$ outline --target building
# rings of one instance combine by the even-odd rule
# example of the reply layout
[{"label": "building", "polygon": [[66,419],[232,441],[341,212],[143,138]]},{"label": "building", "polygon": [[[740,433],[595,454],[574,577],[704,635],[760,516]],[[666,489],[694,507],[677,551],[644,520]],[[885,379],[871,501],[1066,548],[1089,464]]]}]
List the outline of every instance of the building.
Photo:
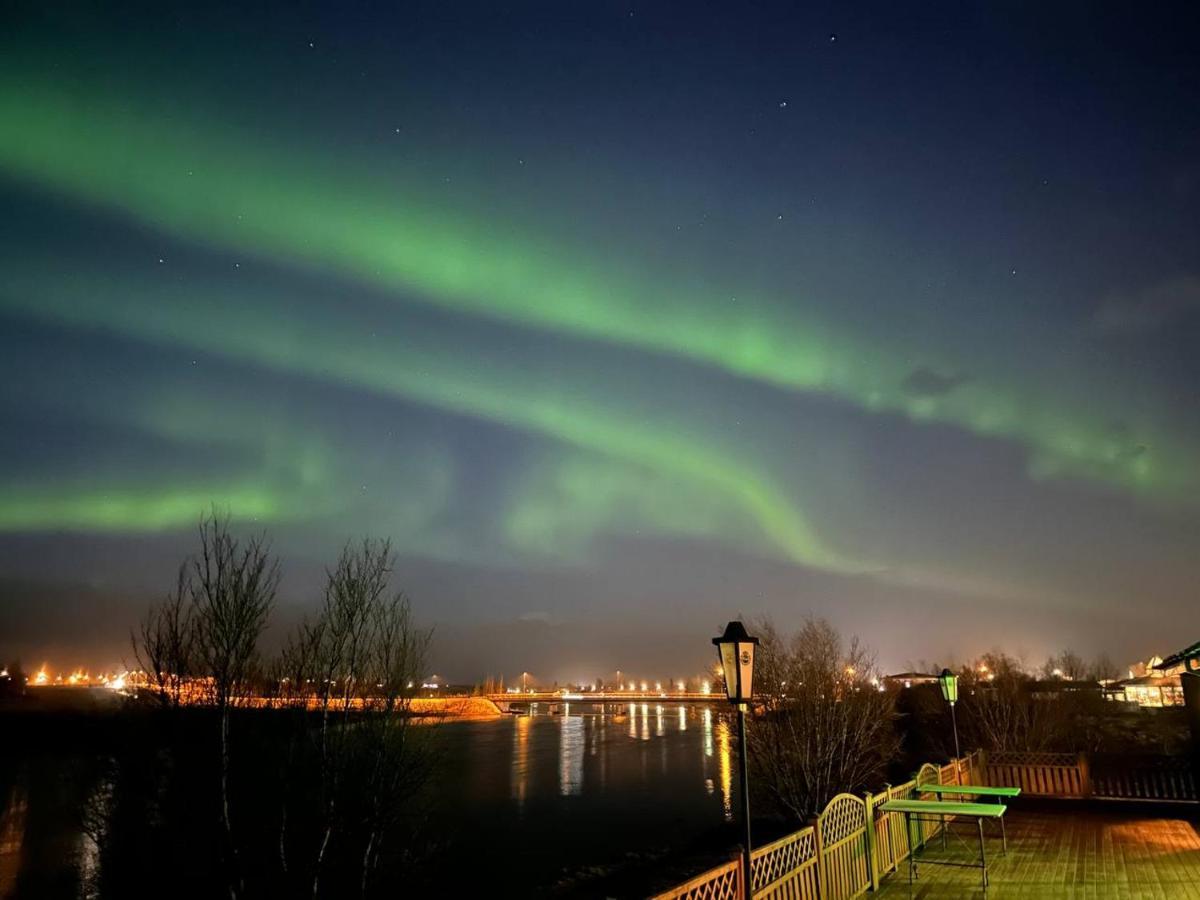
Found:
[{"label": "building", "polygon": [[1185,672],[1200,674],[1200,642],[1196,642],[1188,647],[1161,660],[1154,668],[1166,674],[1181,675]]},{"label": "building", "polygon": [[884,681],[888,687],[897,688],[910,688],[916,685],[927,684],[937,684],[939,677],[935,674],[916,672],[904,672],[885,676]]},{"label": "building", "polygon": [[1180,651],[1170,655],[1165,659],[1155,656],[1143,663],[1139,662],[1130,667],[1128,678],[1107,685],[1105,691],[1106,697],[1113,700],[1136,704],[1141,707],[1157,708],[1183,706],[1185,702],[1181,676],[1186,671],[1200,673],[1200,641]]}]

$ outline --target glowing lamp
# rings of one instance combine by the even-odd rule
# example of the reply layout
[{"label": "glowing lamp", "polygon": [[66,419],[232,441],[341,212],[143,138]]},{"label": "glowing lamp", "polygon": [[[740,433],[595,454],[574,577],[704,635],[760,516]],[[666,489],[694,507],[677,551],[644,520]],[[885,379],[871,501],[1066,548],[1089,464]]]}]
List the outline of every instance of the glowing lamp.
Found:
[{"label": "glowing lamp", "polygon": [[941,673],[938,677],[938,681],[943,698],[951,705],[955,704],[958,698],[958,678],[948,669],[943,669]]},{"label": "glowing lamp", "polygon": [[959,761],[961,757],[955,713],[955,705],[958,698],[958,678],[948,669],[943,669],[938,677],[938,681],[944,700],[949,704],[951,715],[955,754],[955,765],[956,783],[961,783],[961,770]]},{"label": "glowing lamp", "polygon": [[730,702],[736,704],[743,704],[752,700],[753,686],[752,680],[755,649],[759,642],[758,638],[749,636],[740,620],[735,620],[728,623],[722,636],[711,639],[713,644],[717,647],[727,695]]}]

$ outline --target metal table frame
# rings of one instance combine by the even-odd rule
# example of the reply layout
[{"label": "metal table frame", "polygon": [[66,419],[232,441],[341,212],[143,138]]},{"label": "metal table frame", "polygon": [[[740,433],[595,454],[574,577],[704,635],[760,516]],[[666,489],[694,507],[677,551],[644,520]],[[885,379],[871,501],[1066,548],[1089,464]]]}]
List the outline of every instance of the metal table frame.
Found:
[{"label": "metal table frame", "polygon": [[912,826],[914,821],[942,822],[944,840],[947,815],[976,819],[980,855],[978,864],[944,860],[923,860],[928,864],[981,869],[982,887],[987,888],[989,884],[983,822],[985,818],[1002,818],[1007,808],[1004,804],[982,804],[945,801],[907,800],[890,800],[878,807],[885,812],[899,812],[905,815],[907,834],[909,838],[909,875],[910,885],[918,876],[916,857],[917,844]]},{"label": "metal table frame", "polygon": [[[959,795],[973,795],[977,797],[1015,798],[1020,795],[1021,789],[1017,787],[947,784],[918,784],[914,790],[918,793],[930,793],[937,794],[941,798],[944,794]],[[1002,850],[1006,855],[1007,849],[1006,833],[1004,816],[1000,816],[999,821],[1002,839]],[[996,803],[1002,802],[997,798]]]}]

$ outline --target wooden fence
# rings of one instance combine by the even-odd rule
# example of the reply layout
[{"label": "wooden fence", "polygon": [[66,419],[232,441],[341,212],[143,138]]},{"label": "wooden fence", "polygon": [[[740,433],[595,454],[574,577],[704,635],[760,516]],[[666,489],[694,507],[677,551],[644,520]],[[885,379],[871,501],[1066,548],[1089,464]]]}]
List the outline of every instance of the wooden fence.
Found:
[{"label": "wooden fence", "polygon": [[[912,850],[903,815],[884,812],[878,808],[889,799],[934,799],[934,795],[921,791],[921,785],[961,783],[1020,787],[1024,795],[1044,797],[1193,802],[1198,800],[1195,775],[1186,760],[1160,757],[1090,757],[1084,754],[1026,753],[976,753],[941,766],[925,763],[910,781],[875,794],[841,794],[833,798],[813,824],[753,851],[751,874],[753,900],[851,900],[879,886],[881,878],[897,870]],[[653,900],[745,900],[740,857],[716,867],[686,883],[656,896]],[[915,830],[918,848],[940,832],[941,822],[921,822]]]},{"label": "wooden fence", "polygon": [[1072,799],[1086,798],[1164,802],[1196,802],[1200,800],[1193,768],[1187,758],[1137,755],[1106,755],[994,752],[986,755],[983,776],[988,784],[1020,787],[1024,795]]},{"label": "wooden fence", "polygon": [[[895,870],[911,851],[903,815],[882,812],[878,807],[887,800],[921,796],[920,784],[968,782],[981,776],[979,753],[941,767],[925,764],[914,779],[876,794],[834,796],[813,824],[753,851],[751,873],[754,900],[851,900],[878,886],[881,878]],[[688,882],[655,896],[654,900],[741,900],[745,898],[740,858],[715,867]],[[938,832],[938,822],[917,832],[918,846]]]},{"label": "wooden fence", "polygon": [[1023,795],[1064,798],[1079,798],[1088,796],[1088,770],[1086,757],[1076,754],[996,752],[987,754],[984,767],[984,776],[988,785],[1019,787]]}]

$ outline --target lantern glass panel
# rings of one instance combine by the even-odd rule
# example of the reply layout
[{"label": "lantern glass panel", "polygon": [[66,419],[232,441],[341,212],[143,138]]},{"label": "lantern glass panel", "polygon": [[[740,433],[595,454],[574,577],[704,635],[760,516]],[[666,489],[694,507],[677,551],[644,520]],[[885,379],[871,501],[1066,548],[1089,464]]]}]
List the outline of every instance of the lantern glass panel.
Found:
[{"label": "lantern glass panel", "polygon": [[718,644],[727,698],[732,701],[737,701],[737,680],[738,676],[737,665],[737,645],[734,641]]},{"label": "lantern glass panel", "polygon": [[738,701],[748,701],[753,697],[752,678],[755,648],[754,644],[750,642],[744,642],[737,645],[740,676]]},{"label": "lantern glass panel", "polygon": [[938,678],[943,698],[950,703],[955,703],[958,697],[957,684],[957,677],[948,670],[944,670]]}]

